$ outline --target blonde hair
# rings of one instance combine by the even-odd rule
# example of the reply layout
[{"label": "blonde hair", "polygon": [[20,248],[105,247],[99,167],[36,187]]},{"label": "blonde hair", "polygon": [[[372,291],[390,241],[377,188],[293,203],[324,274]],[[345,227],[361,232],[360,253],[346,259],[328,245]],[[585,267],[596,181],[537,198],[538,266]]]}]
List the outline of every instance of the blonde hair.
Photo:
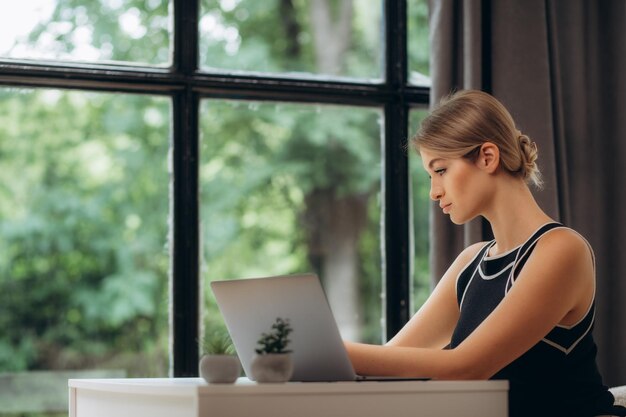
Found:
[{"label": "blonde hair", "polygon": [[464,158],[475,159],[478,154],[478,150],[483,143],[490,142],[496,145],[500,152],[500,164],[503,170],[514,176],[523,178],[527,182],[541,188],[543,183],[539,169],[536,163],[538,152],[536,144],[526,135],[516,128],[513,118],[503,105],[491,95],[477,90],[463,90],[443,98],[439,104],[421,124],[420,129],[412,140],[413,146],[419,151],[425,149],[445,158]]}]

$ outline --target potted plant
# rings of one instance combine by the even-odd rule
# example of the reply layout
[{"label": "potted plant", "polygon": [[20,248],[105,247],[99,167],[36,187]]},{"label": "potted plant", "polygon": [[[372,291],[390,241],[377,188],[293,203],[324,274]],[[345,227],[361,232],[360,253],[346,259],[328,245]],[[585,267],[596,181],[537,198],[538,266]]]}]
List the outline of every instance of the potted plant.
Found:
[{"label": "potted plant", "polygon": [[252,379],[258,382],[271,382],[275,383],[288,381],[291,377],[293,373],[293,363],[291,355],[291,350],[287,349],[290,342],[289,336],[292,330],[289,320],[278,317],[272,325],[271,330],[267,333],[262,333],[257,342],[258,346],[255,350],[256,354],[251,365]]},{"label": "potted plant", "polygon": [[235,354],[235,350],[231,340],[227,332],[223,331],[215,331],[208,334],[205,338],[202,345],[202,355],[199,364],[199,371],[200,375],[208,383],[234,383],[241,373],[241,367],[239,359]]}]

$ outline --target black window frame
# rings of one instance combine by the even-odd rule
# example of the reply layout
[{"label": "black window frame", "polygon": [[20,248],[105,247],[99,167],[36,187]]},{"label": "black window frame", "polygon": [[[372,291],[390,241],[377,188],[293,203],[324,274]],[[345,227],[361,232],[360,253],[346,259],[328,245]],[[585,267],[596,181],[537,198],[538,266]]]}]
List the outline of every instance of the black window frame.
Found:
[{"label": "black window frame", "polygon": [[201,99],[211,98],[264,101],[354,105],[382,108],[384,112],[383,177],[382,183],[383,205],[382,270],[385,296],[383,309],[386,338],[393,336],[409,319],[412,286],[411,265],[413,255],[411,251],[410,192],[408,157],[405,147],[408,136],[408,118],[411,107],[428,107],[430,87],[410,85],[408,81],[407,30],[407,0],[383,0],[384,15],[384,80],[378,84],[347,80],[326,80],[286,77],[271,74],[255,75],[202,72],[198,66],[198,27],[200,0],[173,0],[173,61],[171,67],[160,68],[131,65],[90,64],[0,59],[0,86],[35,88],[40,87],[168,96],[172,101],[172,131],[171,138],[173,170],[171,212],[172,219],[170,316],[172,328],[170,375],[174,377],[198,376],[198,354],[197,339],[200,331],[199,206],[198,173],[199,149],[199,107]]}]

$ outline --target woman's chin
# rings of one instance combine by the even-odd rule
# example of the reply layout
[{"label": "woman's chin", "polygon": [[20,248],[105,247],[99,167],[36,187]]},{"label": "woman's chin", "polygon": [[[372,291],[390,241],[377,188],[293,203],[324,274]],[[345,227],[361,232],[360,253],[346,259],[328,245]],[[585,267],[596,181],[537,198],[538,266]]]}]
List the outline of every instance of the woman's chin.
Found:
[{"label": "woman's chin", "polygon": [[468,217],[463,217],[450,213],[450,220],[456,225],[464,225],[466,224],[477,217],[479,216],[475,216],[467,218]]}]

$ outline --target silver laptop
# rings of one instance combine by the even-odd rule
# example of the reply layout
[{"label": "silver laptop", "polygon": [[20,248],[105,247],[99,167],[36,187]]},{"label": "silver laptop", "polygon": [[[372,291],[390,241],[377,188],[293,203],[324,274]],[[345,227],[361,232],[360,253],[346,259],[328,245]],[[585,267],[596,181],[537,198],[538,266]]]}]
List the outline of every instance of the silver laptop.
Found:
[{"label": "silver laptop", "polygon": [[349,358],[319,278],[313,274],[294,275],[211,282],[211,287],[246,375],[251,378],[250,368],[259,336],[263,333],[268,332],[277,317],[289,320],[294,331],[290,334],[291,343],[288,348],[293,351],[294,369],[291,381],[347,381],[367,379],[384,380],[408,379],[392,377],[361,377],[356,374]]}]

